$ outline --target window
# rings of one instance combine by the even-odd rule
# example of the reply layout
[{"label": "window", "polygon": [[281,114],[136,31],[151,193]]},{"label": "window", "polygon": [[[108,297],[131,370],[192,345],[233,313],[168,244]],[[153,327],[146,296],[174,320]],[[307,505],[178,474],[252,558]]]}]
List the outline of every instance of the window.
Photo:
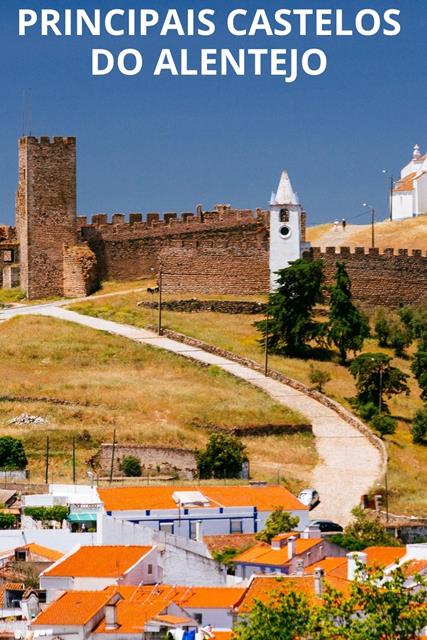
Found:
[{"label": "window", "polygon": [[194,621],[196,621],[198,625],[202,625],[203,621],[203,614],[201,613],[197,613],[193,614]]},{"label": "window", "polygon": [[161,531],[167,534],[173,534],[174,532],[174,523],[172,522],[161,522],[159,526],[160,530]]},{"label": "window", "polygon": [[190,532],[189,530],[190,535],[190,539],[195,540],[197,540],[197,522],[195,521],[190,521]]},{"label": "window", "polygon": [[239,519],[233,519],[235,520],[230,520],[230,533],[233,534],[239,534],[243,533],[243,521]]},{"label": "window", "polygon": [[148,575],[152,575],[153,573],[153,566],[152,564],[148,564],[147,571]]},{"label": "window", "polygon": [[281,209],[280,214],[280,222],[286,223],[289,222],[289,213],[288,209]]},{"label": "window", "polygon": [[12,263],[14,260],[14,255],[12,250],[5,250],[3,253],[3,261],[8,263]]},{"label": "window", "polygon": [[21,561],[26,562],[27,558],[27,554],[26,551],[16,551],[15,554],[15,560],[17,561]]},{"label": "window", "polygon": [[286,225],[284,225],[280,228],[279,232],[281,237],[285,239],[291,236],[291,229]]}]

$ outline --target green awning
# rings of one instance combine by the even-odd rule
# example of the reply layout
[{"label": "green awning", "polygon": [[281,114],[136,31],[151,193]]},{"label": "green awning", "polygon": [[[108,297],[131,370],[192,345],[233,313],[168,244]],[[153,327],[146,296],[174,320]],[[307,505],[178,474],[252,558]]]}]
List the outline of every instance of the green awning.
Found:
[{"label": "green awning", "polygon": [[70,522],[96,522],[97,520],[97,514],[95,513],[71,513],[73,514],[69,514],[67,520]]}]

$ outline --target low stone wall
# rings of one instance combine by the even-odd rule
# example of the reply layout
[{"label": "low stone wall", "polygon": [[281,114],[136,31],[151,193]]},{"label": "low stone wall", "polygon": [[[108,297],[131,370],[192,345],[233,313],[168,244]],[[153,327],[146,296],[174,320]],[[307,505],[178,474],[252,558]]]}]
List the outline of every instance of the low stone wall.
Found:
[{"label": "low stone wall", "polygon": [[[275,370],[268,369],[268,376],[293,388],[316,400],[336,413],[351,426],[355,428],[365,436],[380,453],[384,472],[385,472],[387,461],[387,453],[384,442],[378,437],[359,419],[337,402],[299,382]],[[171,330],[165,329],[162,335],[177,341],[206,351],[225,358],[254,370],[260,373],[264,373],[264,367],[252,360],[209,344],[202,341],[179,333]]]},{"label": "low stone wall", "polygon": [[[143,475],[172,475],[179,478],[191,480],[197,476],[197,465],[194,451],[183,449],[163,447],[150,447],[135,445],[116,445],[113,472],[116,477],[122,475],[121,466],[121,461],[128,456],[134,456],[140,460]],[[99,469],[99,473],[107,475],[110,473],[112,454],[112,444],[103,443],[99,452],[95,458],[94,463]]]},{"label": "low stone wall", "polygon": [[[201,300],[194,298],[183,300],[172,300],[162,302],[162,309],[170,311],[191,313],[204,312],[214,312],[228,314],[243,314],[250,315],[265,314],[267,307],[265,303],[246,301]],[[140,301],[137,306],[149,308],[157,308],[158,302]]]},{"label": "low stone wall", "polygon": [[63,254],[63,292],[65,296],[72,297],[84,297],[94,292],[98,286],[98,281],[96,256],[86,243],[72,246],[64,245]]}]

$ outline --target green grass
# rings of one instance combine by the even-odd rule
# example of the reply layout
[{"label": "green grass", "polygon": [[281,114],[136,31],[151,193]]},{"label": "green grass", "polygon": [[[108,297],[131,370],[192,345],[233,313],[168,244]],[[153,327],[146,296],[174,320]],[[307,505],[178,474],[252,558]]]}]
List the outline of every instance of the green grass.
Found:
[{"label": "green grass", "polygon": [[20,302],[25,299],[25,294],[19,288],[7,289],[0,289],[0,306],[4,304],[6,305],[13,303]]},{"label": "green grass", "polygon": [[[409,383],[411,392],[409,397],[403,396],[396,397],[388,402],[392,414],[399,418],[398,429],[395,435],[386,438],[390,460],[389,468],[390,508],[395,513],[414,515],[427,515],[427,500],[425,490],[427,483],[427,447],[412,444],[409,427],[410,421],[416,410],[422,407],[417,383],[411,374]],[[164,326],[171,329],[205,341],[212,344],[262,363],[264,357],[263,350],[258,341],[260,336],[252,324],[259,318],[247,315],[233,315],[207,312],[199,313],[182,313],[163,311]],[[310,364],[326,371],[331,375],[331,381],[325,387],[326,394],[351,409],[348,399],[356,394],[354,381],[348,369],[338,364],[336,353],[331,359],[322,361],[311,359],[300,359],[277,356],[269,356],[269,366],[309,385]],[[156,314],[145,308],[137,306],[137,302],[148,297],[144,294],[132,294],[112,299],[89,302],[73,307],[77,311],[91,315],[110,319],[143,327],[155,326]],[[410,375],[410,359],[395,358],[394,364]],[[383,351],[392,355],[392,351],[379,348],[375,340],[371,339],[365,343],[365,351]]]},{"label": "green grass", "polygon": [[[299,424],[308,422],[305,418],[275,402],[261,391],[217,368],[203,367],[176,355],[77,325],[46,318],[33,316],[16,318],[0,325],[0,373],[2,381],[1,396],[30,397],[36,401],[0,401],[0,422],[2,434],[21,437],[30,456],[32,479],[40,479],[43,475],[43,455],[46,435],[50,436],[52,453],[52,472],[55,480],[70,480],[72,437],[77,439],[80,478],[86,477],[87,461],[96,451],[101,442],[111,442],[113,429],[117,429],[119,444],[132,443],[193,448],[205,445],[212,427],[232,428],[272,424]],[[276,437],[244,438],[256,477],[270,479],[277,476],[277,469],[292,481],[295,470],[301,471],[302,478],[307,478],[316,459],[313,437],[309,434],[295,434]],[[10,426],[8,421],[24,412],[48,419],[48,425]],[[37,400],[46,398],[66,400],[67,406]]]}]

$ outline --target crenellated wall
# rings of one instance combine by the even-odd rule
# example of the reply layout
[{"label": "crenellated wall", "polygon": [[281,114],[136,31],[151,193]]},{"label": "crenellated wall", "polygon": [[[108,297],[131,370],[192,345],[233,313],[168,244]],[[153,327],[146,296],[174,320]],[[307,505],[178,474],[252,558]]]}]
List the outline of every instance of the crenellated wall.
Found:
[{"label": "crenellated wall", "polygon": [[[97,257],[99,279],[127,280],[157,274],[161,263],[164,273],[176,274],[176,278],[165,277],[165,290],[207,291],[205,280],[196,281],[191,274],[196,272],[210,275],[208,289],[224,291],[224,283],[219,283],[209,265],[214,261],[229,273],[230,285],[235,293],[239,287],[238,281],[232,282],[233,274],[245,271],[245,281],[249,273],[253,274],[253,285],[246,284],[245,294],[248,289],[259,291],[258,272],[261,264],[264,272],[266,263],[268,213],[260,210],[236,210],[227,205],[217,205],[214,211],[203,212],[199,206],[197,214],[184,213],[179,216],[175,213],[165,213],[162,219],[158,213],[149,213],[144,217],[137,213],[131,214],[128,222],[123,214],[113,214],[110,222],[106,214],[98,214],[92,217],[90,225],[84,217],[77,218],[81,239],[87,242]],[[186,263],[186,269],[182,269],[182,263]],[[186,262],[192,260],[192,267]]]},{"label": "crenellated wall", "polygon": [[314,259],[322,259],[325,264],[326,283],[332,285],[337,261],[344,261],[352,282],[352,289],[355,300],[370,306],[377,306],[396,307],[417,302],[427,297],[427,253],[420,250],[409,251],[404,249],[395,250],[391,248],[381,251],[376,248],[366,249],[362,247],[351,250],[347,247],[327,247],[324,252],[318,248],[313,248],[306,254]]}]

